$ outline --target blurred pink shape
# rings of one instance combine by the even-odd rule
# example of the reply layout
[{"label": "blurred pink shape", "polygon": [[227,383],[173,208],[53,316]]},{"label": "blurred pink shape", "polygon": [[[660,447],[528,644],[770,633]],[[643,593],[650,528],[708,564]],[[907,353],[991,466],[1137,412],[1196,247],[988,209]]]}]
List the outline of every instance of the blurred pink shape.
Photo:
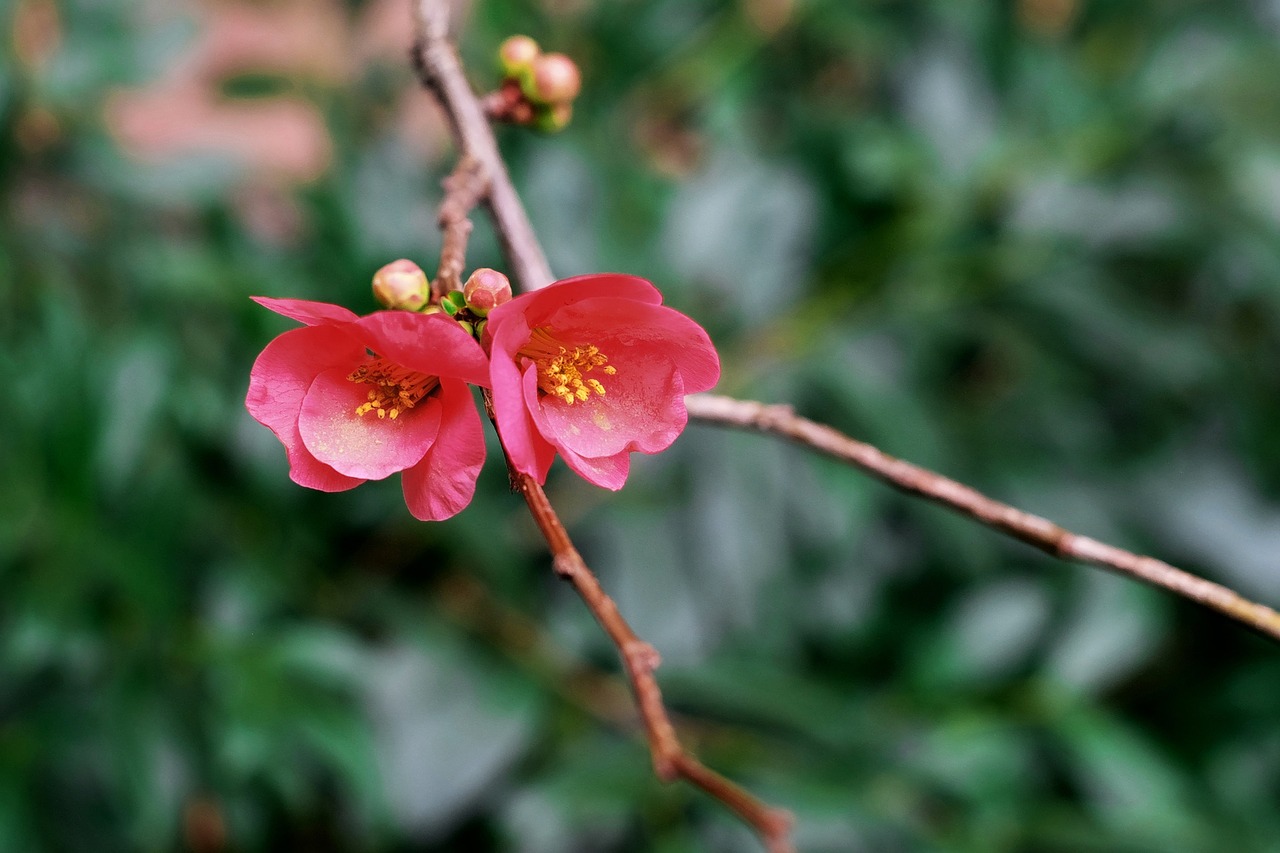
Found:
[{"label": "blurred pink shape", "polygon": [[143,89],[115,93],[106,104],[106,122],[127,153],[141,160],[163,161],[187,154],[207,152],[225,153],[256,170],[298,182],[311,181],[323,173],[331,161],[332,144],[322,117],[315,106],[297,98],[273,98],[268,100],[236,102],[217,98],[208,87],[192,80]]},{"label": "blurred pink shape", "polygon": [[236,3],[208,3],[202,6],[203,25],[197,43],[170,67],[159,81],[149,87],[117,91],[104,106],[107,126],[129,155],[148,161],[165,161],[196,153],[225,153],[254,172],[294,182],[309,182],[324,173],[332,159],[332,142],[320,109],[305,99],[291,95],[252,99],[230,99],[221,93],[222,82],[240,74],[267,74],[299,82],[342,85],[352,78],[352,37],[343,8],[334,0],[292,0],[262,7]]}]

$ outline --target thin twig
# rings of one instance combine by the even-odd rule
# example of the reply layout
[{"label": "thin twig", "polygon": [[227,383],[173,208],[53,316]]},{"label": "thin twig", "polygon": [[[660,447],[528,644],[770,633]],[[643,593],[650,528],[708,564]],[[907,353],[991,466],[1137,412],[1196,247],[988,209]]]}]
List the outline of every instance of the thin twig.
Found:
[{"label": "thin twig", "polygon": [[[796,416],[789,408],[708,395],[688,397],[689,415],[704,421],[781,435],[853,465],[906,492],[930,499],[1062,558],[1099,565],[1169,591],[1216,610],[1275,639],[1280,639],[1280,614],[1220,586],[1153,559],[1136,555],[1067,531],[1047,521],[992,500],[953,480],[894,458],[830,428]],[[618,648],[633,688],[649,738],[656,774],[664,780],[683,778],[725,803],[759,832],[773,853],[789,851],[790,814],[769,806],[701,764],[680,745],[663,705],[653,671],[659,661],[655,650],[636,636],[575,549],[540,486],[527,476],[515,476],[512,481],[523,495],[550,548],[557,573],[573,585]],[[489,181],[485,203],[491,215],[511,273],[519,289],[529,292],[553,281],[549,265],[508,174],[481,103],[466,80],[457,53],[448,39],[448,3],[443,0],[417,0],[415,7],[418,38],[412,55],[423,84],[435,94],[448,116],[461,150],[481,163]]]},{"label": "thin twig", "polygon": [[896,458],[825,425],[797,416],[790,406],[766,404],[710,394],[697,394],[685,398],[689,414],[705,422],[781,436],[858,468],[900,491],[931,500],[1061,559],[1095,565],[1163,589],[1221,613],[1275,640],[1280,640],[1280,612],[1245,598],[1227,587],[1203,579],[1154,558],[1138,555],[1072,532],[1047,520],[990,498],[969,487],[934,472]]},{"label": "thin twig", "polygon": [[771,807],[744,789],[704,765],[682,746],[666,711],[654,673],[661,660],[657,651],[637,636],[574,547],[540,485],[529,475],[517,475],[517,484],[553,556],[553,566],[560,577],[571,583],[619,651],[633,689],[649,742],[656,775],[666,783],[683,778],[722,802],[753,827],[765,842],[770,853],[788,853],[794,849],[788,839],[793,818],[787,811]]},{"label": "thin twig", "polygon": [[417,39],[412,56],[422,84],[434,93],[449,119],[459,146],[483,165],[489,181],[489,191],[485,200],[511,273],[519,289],[530,290],[545,286],[553,281],[548,263],[511,181],[480,103],[466,79],[456,50],[448,38],[450,4],[445,0],[415,0],[415,17]]},{"label": "thin twig", "polygon": [[[694,395],[687,400],[690,417],[708,422],[737,426],[784,436],[850,463],[904,491],[931,499],[1059,557],[1104,567],[1158,587],[1215,610],[1274,639],[1280,640],[1280,617],[1275,610],[1245,598],[1223,586],[1202,579],[1150,557],[1143,557],[1061,529],[1052,523],[990,499],[965,486],[933,472],[890,457],[879,450],[808,420],[790,433],[781,428],[783,412],[794,418],[789,409],[729,398]],[[419,66],[426,84],[438,93],[464,150],[490,152],[501,171],[491,172],[494,189],[488,203],[507,253],[511,274],[524,291],[544,286],[552,280],[549,266],[518,197],[514,192],[477,99],[463,77],[455,55],[447,44],[439,51],[421,50],[424,57]],[[448,4],[419,0],[419,11],[429,6],[438,23]],[[430,82],[442,71],[450,82],[447,86]],[[836,450],[842,439],[858,450]],[[759,415],[760,409],[768,409],[771,414]]]},{"label": "thin twig", "polygon": [[[654,673],[660,659],[654,647],[638,638],[577,552],[540,485],[530,477],[512,472],[512,483],[523,495],[538,526],[546,538],[557,574],[570,582],[617,647],[633,691],[648,738],[656,774],[665,783],[682,778],[716,798],[755,829],[771,853],[791,853],[790,830],[792,819],[789,812],[769,806],[742,788],[706,767],[682,746],[664,706]],[[486,201],[506,257],[519,286],[527,290],[551,283],[549,266],[508,175],[481,106],[465,78],[455,49],[448,39],[448,4],[442,0],[418,0],[415,6],[418,38],[413,55],[422,83],[435,94],[449,116],[464,157],[478,162],[487,180]],[[462,253],[470,228],[460,233],[457,253]],[[486,391],[485,402],[492,420],[492,399]],[[447,223],[444,205],[440,216],[442,227]]]},{"label": "thin twig", "polygon": [[461,275],[464,269],[466,246],[473,227],[469,214],[488,190],[484,165],[475,158],[465,154],[459,160],[453,171],[443,182],[445,195],[438,212],[438,225],[442,233],[442,246],[437,275],[432,284],[433,302],[437,302],[450,292],[462,289]]},{"label": "thin twig", "polygon": [[[637,715],[630,682],[624,675],[605,670],[573,654],[558,643],[547,628],[515,606],[501,601],[488,586],[466,572],[446,572],[432,587],[430,598],[433,614],[486,643],[569,705],[619,732],[631,735],[642,733],[643,722]],[[745,739],[758,741],[758,731],[719,720],[686,717],[669,712],[685,740],[714,741],[727,744],[741,743]]]},{"label": "thin twig", "polygon": [[[664,704],[654,673],[660,662],[660,656],[654,647],[637,636],[578,552],[541,486],[531,477],[517,471],[507,458],[511,487],[523,496],[534,520],[547,543],[557,575],[571,584],[614,644],[625,669],[646,734],[656,775],[663,783],[684,779],[721,802],[745,821],[760,835],[770,853],[792,853],[790,830],[793,820],[790,812],[770,806],[744,789],[704,765],[682,745]],[[485,390],[483,396],[486,411],[491,421],[497,426],[491,391]]]}]

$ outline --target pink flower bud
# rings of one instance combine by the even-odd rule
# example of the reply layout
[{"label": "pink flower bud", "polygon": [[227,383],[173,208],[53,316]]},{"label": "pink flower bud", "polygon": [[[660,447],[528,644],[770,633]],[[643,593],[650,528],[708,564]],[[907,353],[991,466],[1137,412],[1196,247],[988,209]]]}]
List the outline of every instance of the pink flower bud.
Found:
[{"label": "pink flower bud", "polygon": [[473,272],[464,285],[463,294],[468,308],[478,316],[486,316],[490,310],[512,299],[512,290],[508,276],[489,268],[479,268]]},{"label": "pink flower bud", "polygon": [[538,56],[533,62],[530,73],[522,78],[522,88],[526,97],[535,103],[544,104],[559,104],[571,102],[579,93],[581,88],[581,74],[575,62],[563,53],[549,53]]},{"label": "pink flower bud", "polygon": [[399,259],[384,266],[374,275],[372,285],[374,295],[380,304],[390,309],[399,309],[415,311],[422,309],[427,303],[430,295],[430,283],[424,271],[415,263],[406,259]]},{"label": "pink flower bud", "polygon": [[514,35],[503,41],[499,48],[498,55],[499,62],[504,76],[508,78],[518,77],[521,71],[530,67],[540,53],[539,45],[532,38],[522,35]]}]

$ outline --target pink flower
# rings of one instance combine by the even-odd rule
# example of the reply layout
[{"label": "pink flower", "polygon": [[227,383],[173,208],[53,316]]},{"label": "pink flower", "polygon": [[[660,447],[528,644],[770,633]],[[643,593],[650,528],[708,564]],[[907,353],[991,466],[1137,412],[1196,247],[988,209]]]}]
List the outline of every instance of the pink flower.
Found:
[{"label": "pink flower", "polygon": [[688,317],[661,305],[661,294],[648,281],[627,275],[599,274],[568,279],[514,299],[490,311],[484,337],[490,350],[490,375],[498,431],[515,468],[543,483],[557,451],[574,471],[592,483],[616,490],[623,485],[629,472],[629,452],[657,453],[669,447],[688,422],[683,396],[712,387],[719,378],[719,359],[705,331]]},{"label": "pink flower", "polygon": [[378,311],[362,318],[342,307],[325,303],[259,297],[254,300],[273,311],[304,323],[306,327],[285,332],[268,344],[253,366],[246,404],[252,416],[273,431],[285,446],[293,481],[321,491],[340,491],[401,471],[404,496],[411,514],[422,520],[440,520],[456,514],[470,502],[484,457],[483,429],[467,383],[488,386],[486,357],[477,343],[454,321],[442,315],[423,315],[405,311]]}]

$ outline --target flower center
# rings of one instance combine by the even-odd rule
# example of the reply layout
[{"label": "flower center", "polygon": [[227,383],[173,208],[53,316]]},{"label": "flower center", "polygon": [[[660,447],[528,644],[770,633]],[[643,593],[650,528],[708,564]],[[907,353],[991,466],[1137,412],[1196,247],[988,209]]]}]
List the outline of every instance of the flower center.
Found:
[{"label": "flower center", "polygon": [[546,395],[555,397],[570,405],[588,400],[593,393],[603,397],[607,390],[598,379],[587,375],[598,368],[605,375],[616,375],[616,368],[607,364],[608,359],[595,345],[568,347],[555,337],[550,327],[538,327],[533,330],[529,342],[517,353],[533,360],[536,366],[539,389]]},{"label": "flower center", "polygon": [[385,359],[377,358],[359,366],[347,378],[354,383],[367,383],[372,386],[367,395],[367,401],[356,408],[356,414],[362,416],[375,410],[379,419],[389,418],[395,419],[403,412],[409,410],[439,386],[439,377],[408,370]]}]

